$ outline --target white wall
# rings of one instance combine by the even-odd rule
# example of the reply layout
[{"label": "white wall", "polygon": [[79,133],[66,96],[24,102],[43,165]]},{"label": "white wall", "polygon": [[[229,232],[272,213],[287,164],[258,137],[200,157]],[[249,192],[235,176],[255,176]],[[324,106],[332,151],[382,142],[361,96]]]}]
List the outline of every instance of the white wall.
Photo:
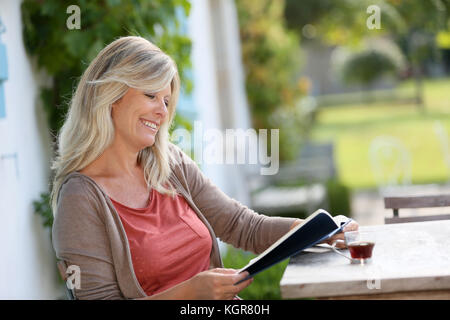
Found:
[{"label": "white wall", "polygon": [[[63,293],[57,281],[57,275],[49,231],[43,228],[41,218],[33,213],[32,201],[38,199],[40,193],[47,190],[49,172],[50,140],[47,134],[45,116],[39,103],[39,95],[37,84],[42,81],[32,66],[26,54],[23,43],[20,7],[20,1],[0,1],[0,16],[6,28],[6,33],[0,35],[1,41],[7,45],[9,79],[4,83],[6,107],[6,118],[0,119],[0,222],[0,292],[0,299],[52,299],[60,297]],[[15,159],[9,155],[16,155]]]}]

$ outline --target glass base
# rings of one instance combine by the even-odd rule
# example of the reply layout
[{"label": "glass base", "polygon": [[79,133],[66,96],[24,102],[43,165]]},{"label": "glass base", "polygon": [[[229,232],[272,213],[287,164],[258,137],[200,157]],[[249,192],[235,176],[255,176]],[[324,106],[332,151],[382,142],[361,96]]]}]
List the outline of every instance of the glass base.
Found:
[{"label": "glass base", "polygon": [[368,264],[372,262],[372,259],[370,258],[362,259],[358,259],[352,258],[351,260],[351,264],[356,264],[361,265]]}]

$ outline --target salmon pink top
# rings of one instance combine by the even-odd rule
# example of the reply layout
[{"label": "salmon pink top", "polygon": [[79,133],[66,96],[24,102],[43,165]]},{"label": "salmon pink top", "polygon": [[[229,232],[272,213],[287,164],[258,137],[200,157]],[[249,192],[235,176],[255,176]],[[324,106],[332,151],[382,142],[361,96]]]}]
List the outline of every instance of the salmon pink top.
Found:
[{"label": "salmon pink top", "polygon": [[161,194],[152,188],[147,207],[137,209],[131,208],[111,199],[120,217],[126,233],[130,248],[134,271],[141,286],[147,295],[152,295],[168,289],[192,277],[198,273],[209,269],[210,263],[210,255],[212,247],[212,238],[207,228],[181,195],[177,195],[174,200],[171,196]]}]

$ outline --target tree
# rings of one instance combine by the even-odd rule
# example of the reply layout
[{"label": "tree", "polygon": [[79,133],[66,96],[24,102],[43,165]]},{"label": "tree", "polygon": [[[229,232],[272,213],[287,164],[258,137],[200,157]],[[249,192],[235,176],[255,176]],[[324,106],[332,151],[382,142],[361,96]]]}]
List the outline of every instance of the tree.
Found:
[{"label": "tree", "polygon": [[343,67],[343,77],[346,82],[350,84],[360,84],[370,90],[370,86],[378,79],[383,76],[389,74],[395,75],[398,71],[397,67],[390,57],[382,52],[375,50],[365,50],[355,54],[347,60]]},{"label": "tree", "polygon": [[[276,127],[280,129],[280,157],[285,160],[294,156],[298,144],[293,143],[293,139],[300,138],[290,136],[293,132],[286,122],[279,127],[280,123],[271,122],[272,115],[280,109],[289,110],[294,110],[296,101],[303,94],[298,85],[300,63],[301,57],[299,49],[299,40],[296,34],[285,29],[283,13],[284,0],[260,0],[256,1],[236,0],[239,20],[243,62],[246,76],[246,90],[251,112],[254,129],[267,129]],[[292,126],[296,126],[302,119],[296,117]]]},{"label": "tree", "polygon": [[[434,36],[440,31],[450,30],[450,0],[427,0],[415,1],[393,0],[342,0],[338,1],[330,0],[286,0],[285,15],[288,27],[301,35],[303,27],[308,24],[314,25],[318,30],[320,40],[333,45],[346,45],[359,42],[363,37],[384,34],[388,34],[401,46],[411,65],[416,82],[416,99],[419,106],[423,103],[422,85],[423,67],[425,61],[432,53],[434,42]],[[371,30],[366,27],[367,9],[371,4],[379,7],[381,11],[381,30]]]}]

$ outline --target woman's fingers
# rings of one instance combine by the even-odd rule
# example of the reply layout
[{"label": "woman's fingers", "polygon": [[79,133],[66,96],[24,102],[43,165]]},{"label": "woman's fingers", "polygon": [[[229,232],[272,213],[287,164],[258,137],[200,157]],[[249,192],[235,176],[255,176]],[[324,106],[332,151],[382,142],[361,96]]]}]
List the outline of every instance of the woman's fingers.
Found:
[{"label": "woman's fingers", "polygon": [[218,273],[227,274],[237,274],[238,270],[229,268],[215,268],[211,270]]},{"label": "woman's fingers", "polygon": [[327,240],[327,244],[331,245],[337,240],[343,240],[345,241],[340,241],[336,243],[335,247],[341,249],[346,248],[345,240],[345,236],[344,233],[347,232],[353,231],[357,231],[359,227],[358,223],[355,221],[351,221],[345,228],[344,226],[343,232],[338,233],[336,234],[331,238]]},{"label": "woman's fingers", "polygon": [[[248,272],[243,272],[239,273],[239,271],[234,269],[216,268],[201,272],[192,278],[189,282],[199,299],[233,299],[238,293],[252,282],[252,279],[245,280],[244,279],[248,276]],[[237,285],[234,284],[242,280],[244,280]]]},{"label": "woman's fingers", "polygon": [[234,285],[240,281],[246,278],[249,274],[247,271],[239,273],[238,274],[238,270],[232,269],[213,269],[221,273],[222,277],[221,277],[223,286],[224,285]]},{"label": "woman's fingers", "polygon": [[[334,236],[326,241],[327,244],[332,245],[335,243],[335,247],[341,249],[346,247],[344,238],[344,234],[343,233],[339,233]],[[339,240],[341,241],[338,241]]]},{"label": "woman's fingers", "polygon": [[354,221],[351,221],[348,225],[344,227],[343,232],[356,231],[358,230],[359,226],[359,225],[356,221],[352,220]]},{"label": "woman's fingers", "polygon": [[223,286],[223,291],[228,297],[232,298],[238,293],[252,283],[253,278],[248,279],[238,284],[235,284],[246,278],[249,274],[247,271],[239,273],[238,274],[238,270],[233,269],[219,268],[215,268],[217,269],[212,269],[214,272],[219,273],[220,285]]},{"label": "woman's fingers", "polygon": [[234,285],[240,281],[246,278],[249,274],[246,270],[245,272],[240,273],[236,273],[234,277],[233,278],[233,285]]},{"label": "woman's fingers", "polygon": [[[253,278],[250,278],[236,285],[234,285],[236,294],[244,289],[248,286],[253,282]],[[245,273],[247,274],[246,277],[248,275],[248,272]],[[244,279],[245,277],[241,278]],[[240,281],[239,279],[238,281]]]},{"label": "woman's fingers", "polygon": [[335,247],[339,249],[343,249],[346,248],[346,244],[344,240],[338,239],[342,241],[337,241],[335,245]]},{"label": "woman's fingers", "polygon": [[225,292],[231,296],[231,298],[232,298],[252,283],[253,279],[254,278],[250,278],[246,280],[242,281],[242,280],[246,278],[249,274],[248,272],[244,272],[240,273],[236,273],[232,278],[231,276],[232,284],[227,285],[224,289]]}]

